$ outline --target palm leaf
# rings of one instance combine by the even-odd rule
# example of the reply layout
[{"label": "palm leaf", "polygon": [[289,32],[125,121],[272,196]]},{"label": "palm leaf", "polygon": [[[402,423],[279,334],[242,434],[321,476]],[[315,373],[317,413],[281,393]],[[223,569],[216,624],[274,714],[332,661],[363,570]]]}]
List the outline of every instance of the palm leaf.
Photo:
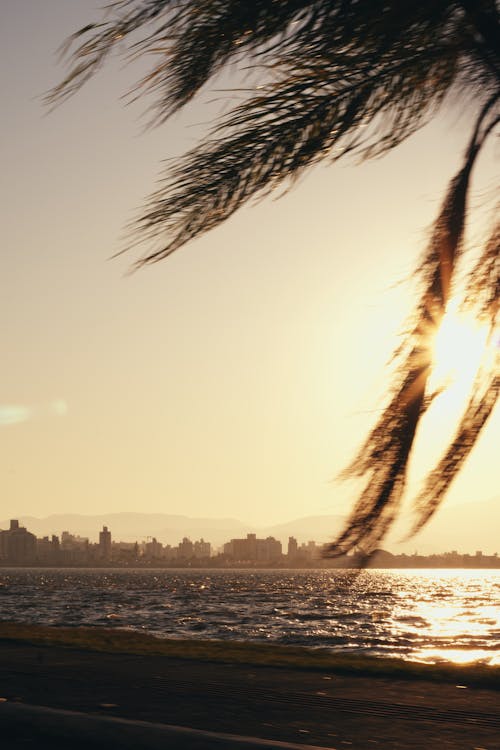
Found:
[{"label": "palm leaf", "polygon": [[[489,323],[489,346],[485,346],[484,361],[478,372],[472,387],[471,393],[453,439],[437,465],[429,474],[422,489],[415,502],[417,518],[411,533],[416,533],[428,522],[439,506],[447,491],[474,447],[484,426],[496,405],[500,394],[500,351],[494,337],[498,335],[498,320],[500,300],[500,224],[496,224],[492,233],[470,276],[466,303],[475,308],[479,317],[486,318]],[[487,361],[491,355],[494,362]]]},{"label": "palm leaf", "polygon": [[[431,340],[443,317],[450,294],[451,280],[462,246],[467,208],[466,204],[471,173],[482,144],[496,122],[487,120],[497,99],[493,97],[480,114],[461,169],[452,181],[433,229],[430,241],[419,270],[424,288],[417,309],[417,321],[399,353],[402,363],[398,369],[392,398],[354,460],[343,473],[345,477],[365,477],[366,485],[347,522],[345,529],[335,541],[327,547],[325,554],[333,558],[361,544],[367,556],[377,548],[397,514],[405,486],[410,457],[420,420],[430,402],[426,397],[426,387],[432,364]],[[463,463],[474,442],[465,450],[468,439],[473,435],[477,436],[494,405],[495,379],[482,397],[475,393],[469,406],[469,420],[465,420],[450,451],[463,445],[463,459],[454,464],[452,455],[448,454],[432,473],[419,500],[421,527],[438,506],[455,473],[452,468]],[[483,278],[483,286],[492,287],[499,282],[495,274],[499,267],[492,262],[489,283]],[[485,255],[489,259],[498,256],[498,245],[493,250],[494,238],[488,244]]]},{"label": "palm leaf", "polygon": [[[64,80],[47,96],[52,104],[72,94],[98,70],[113,49],[122,48],[128,56],[152,55],[156,63],[135,89],[135,94],[152,93],[156,96],[156,121],[163,121],[192,98],[207,81],[231,60],[242,60],[264,72],[264,92],[251,96],[217,124],[210,137],[168,170],[160,189],[153,194],[135,227],[135,240],[156,248],[146,254],[143,263],[158,262],[195,237],[219,225],[251,198],[260,196],[324,158],[337,159],[353,150],[370,157],[391,149],[428,121],[449,93],[473,91],[475,99],[481,102],[499,85],[487,64],[478,65],[473,32],[467,28],[467,14],[460,3],[437,1],[401,7],[401,3],[382,0],[335,1],[331,0],[258,0],[249,4],[246,0],[149,0],[145,2],[122,0],[111,5],[110,16],[105,22],[87,25],[68,41],[73,66]],[[488,2],[482,13],[491,14]]]}]

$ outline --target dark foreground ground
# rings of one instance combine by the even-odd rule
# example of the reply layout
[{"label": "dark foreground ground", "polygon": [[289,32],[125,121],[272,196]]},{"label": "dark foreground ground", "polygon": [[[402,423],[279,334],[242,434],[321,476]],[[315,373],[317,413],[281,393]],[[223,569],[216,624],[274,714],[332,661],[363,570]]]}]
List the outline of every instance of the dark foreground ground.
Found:
[{"label": "dark foreground ground", "polygon": [[[399,749],[500,750],[500,692],[493,689],[430,681],[338,674],[331,670],[228,664],[160,655],[108,653],[56,645],[33,644],[0,639],[0,697],[5,705],[15,702],[208,730],[313,745],[340,750]],[[2,705],[0,701],[0,745],[7,748],[69,747],[76,750],[89,744],[75,736],[70,745],[35,731],[25,721],[14,727],[2,720]],[[182,747],[174,741],[164,745],[169,748]],[[98,737],[92,747],[101,747]]]}]

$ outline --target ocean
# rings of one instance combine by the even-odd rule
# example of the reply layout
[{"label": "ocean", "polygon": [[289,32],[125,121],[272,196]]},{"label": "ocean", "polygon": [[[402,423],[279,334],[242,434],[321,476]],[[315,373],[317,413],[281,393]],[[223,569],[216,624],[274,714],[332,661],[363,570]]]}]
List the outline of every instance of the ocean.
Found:
[{"label": "ocean", "polygon": [[271,642],[327,648],[332,651],[401,658],[409,661],[500,664],[500,570],[368,570],[359,572],[315,570],[274,570],[56,569],[0,568],[0,620],[60,626],[103,626],[125,628],[170,638],[193,638]]}]

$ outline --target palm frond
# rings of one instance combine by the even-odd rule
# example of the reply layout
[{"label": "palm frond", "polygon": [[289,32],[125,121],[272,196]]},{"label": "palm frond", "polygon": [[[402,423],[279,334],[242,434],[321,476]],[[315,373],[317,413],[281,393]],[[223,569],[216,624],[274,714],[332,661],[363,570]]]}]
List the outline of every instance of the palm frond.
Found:
[{"label": "palm frond", "polygon": [[[424,288],[417,309],[416,324],[400,350],[401,364],[397,371],[394,395],[352,463],[344,471],[344,477],[365,477],[366,486],[354,507],[344,530],[334,542],[327,547],[325,554],[331,557],[341,556],[361,544],[367,556],[379,545],[397,514],[406,482],[409,461],[420,420],[429,405],[426,388],[432,365],[431,340],[443,317],[450,294],[451,281],[456,262],[461,251],[467,211],[467,194],[472,170],[481,146],[492,125],[483,126],[496,101],[493,97],[480,114],[461,168],[451,183],[440,213],[435,223],[429,244],[420,267],[420,273]],[[452,477],[449,461],[444,461],[437,467],[419,500],[420,516],[429,518],[437,507]],[[481,415],[486,419],[490,412],[485,404],[490,404],[490,398],[481,399],[474,395],[469,411],[477,416],[470,422],[464,422],[464,434],[457,438],[457,446],[482,428]],[[442,492],[434,494],[431,487],[441,477]],[[489,242],[486,256],[494,255]]]},{"label": "palm frond", "polygon": [[476,309],[479,316],[487,316],[493,329],[500,309],[500,223],[496,223],[482,253],[470,273],[465,298],[465,305]]},{"label": "palm frond", "polygon": [[446,452],[437,465],[428,475],[424,487],[415,502],[417,518],[410,535],[417,533],[430,519],[438,508],[450,486],[462,467],[476,443],[482,430],[491,414],[498,400],[500,393],[500,374],[489,369],[479,373],[473,386],[472,392],[465,411],[455,435]]},{"label": "palm frond", "polygon": [[468,457],[497,402],[500,394],[500,351],[498,347],[499,341],[494,341],[498,334],[500,299],[500,224],[496,224],[484,249],[470,275],[465,302],[477,312],[478,317],[487,319],[489,327],[488,344],[485,348],[483,360],[471,389],[471,393],[453,439],[437,465],[429,474],[421,491],[414,502],[417,516],[411,535],[416,533],[427,523],[438,508],[450,486]]},{"label": "palm frond", "polygon": [[[161,189],[153,194],[135,227],[137,239],[157,246],[145,256],[143,263],[156,262],[228,218],[249,199],[260,196],[323,158],[337,159],[354,150],[366,157],[378,155],[394,147],[428,121],[450,92],[472,92],[477,103],[485,100],[500,85],[486,62],[478,64],[477,29],[472,28],[464,4],[442,0],[402,6],[394,0],[254,0],[119,0],[109,6],[107,20],[86,26],[68,41],[73,66],[64,80],[49,93],[48,101],[53,104],[76,92],[100,67],[115,48],[130,57],[149,55],[155,59],[150,71],[135,88],[135,94],[152,93],[156,100],[156,121],[163,121],[190,100],[215,73],[236,58],[263,71],[264,89],[238,106],[218,124],[206,142],[185,155],[165,177]],[[481,16],[492,11],[486,1]]]}]

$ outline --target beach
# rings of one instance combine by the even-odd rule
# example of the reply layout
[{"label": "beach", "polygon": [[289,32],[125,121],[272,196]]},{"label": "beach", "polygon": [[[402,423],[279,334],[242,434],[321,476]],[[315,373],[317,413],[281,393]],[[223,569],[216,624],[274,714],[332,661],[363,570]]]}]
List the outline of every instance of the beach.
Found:
[{"label": "beach", "polygon": [[[1,674],[0,684],[0,726],[11,747],[40,747],[40,722],[35,733],[28,721],[6,721],[1,709],[14,704],[77,712],[84,723],[86,716],[103,716],[318,747],[360,749],[372,748],[421,750],[432,746],[454,750],[500,749],[500,711],[498,670],[467,668],[443,671],[391,665],[380,660],[356,661],[328,660],[325,654],[299,649],[235,645],[198,642],[159,643],[156,639],[101,629],[54,629],[1,624],[0,629]],[[169,742],[168,747],[217,747],[208,737],[202,746],[191,740]],[[50,728],[47,739],[54,748],[59,746]],[[73,749],[79,747],[77,734],[72,740]]]}]

